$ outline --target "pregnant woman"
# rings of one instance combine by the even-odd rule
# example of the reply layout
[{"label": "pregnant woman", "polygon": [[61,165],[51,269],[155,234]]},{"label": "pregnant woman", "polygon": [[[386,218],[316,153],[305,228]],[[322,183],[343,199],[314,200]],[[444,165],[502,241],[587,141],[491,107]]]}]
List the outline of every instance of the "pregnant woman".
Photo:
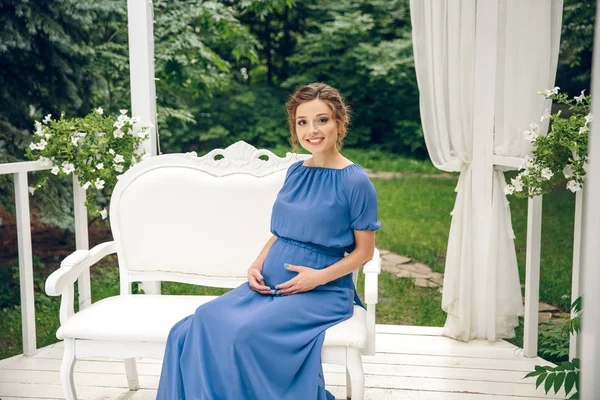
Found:
[{"label": "pregnant woman", "polygon": [[377,217],[377,199],[375,189],[364,169],[341,155],[340,150],[349,120],[348,108],[338,90],[320,82],[298,88],[286,105],[293,147],[297,150],[299,144],[313,155],[310,159],[296,162],[289,167],[282,187],[273,206],[270,238],[248,271],[248,282],[199,307],[196,312],[175,324],[169,335],[156,399],[241,400],[330,400],[334,398],[325,388],[321,362],[321,351],[326,329],[353,316],[353,303],[363,306],[357,295],[351,273],[373,257],[375,242],[375,231],[381,227]]}]

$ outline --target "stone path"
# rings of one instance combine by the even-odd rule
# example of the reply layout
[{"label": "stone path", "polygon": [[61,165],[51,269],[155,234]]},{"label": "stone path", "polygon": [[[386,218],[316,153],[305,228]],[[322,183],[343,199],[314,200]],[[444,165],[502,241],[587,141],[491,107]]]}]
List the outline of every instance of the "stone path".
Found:
[{"label": "stone path", "polygon": [[[442,294],[444,274],[432,271],[430,267],[421,263],[413,263],[411,258],[394,253],[387,250],[380,250],[381,260],[381,265],[383,270],[389,272],[397,278],[414,278],[415,286],[424,287],[437,288]],[[551,320],[557,323],[565,323],[569,318],[569,314],[561,312],[558,307],[548,304],[539,302],[539,323],[541,324]]]}]

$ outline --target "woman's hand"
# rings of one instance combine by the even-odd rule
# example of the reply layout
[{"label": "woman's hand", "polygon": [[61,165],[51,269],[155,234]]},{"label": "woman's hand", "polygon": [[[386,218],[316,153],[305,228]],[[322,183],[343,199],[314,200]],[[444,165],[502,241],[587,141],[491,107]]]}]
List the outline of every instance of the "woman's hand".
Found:
[{"label": "woman's hand", "polygon": [[295,277],[275,287],[277,290],[276,294],[287,295],[300,293],[309,291],[320,285],[324,284],[322,272],[321,270],[317,270],[306,266],[298,266],[287,264],[286,269],[299,273]]},{"label": "woman's hand", "polygon": [[271,295],[274,291],[268,286],[264,285],[264,281],[261,273],[262,269],[262,265],[252,265],[248,270],[248,281],[251,288],[252,289],[257,292],[264,295]]}]

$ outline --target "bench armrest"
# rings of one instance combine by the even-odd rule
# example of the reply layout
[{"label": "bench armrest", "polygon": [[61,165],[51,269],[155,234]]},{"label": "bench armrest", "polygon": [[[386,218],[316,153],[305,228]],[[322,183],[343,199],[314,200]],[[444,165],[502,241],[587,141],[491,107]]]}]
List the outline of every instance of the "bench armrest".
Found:
[{"label": "bench armrest", "polygon": [[60,322],[62,326],[74,313],[74,284],[82,273],[84,271],[104,257],[110,254],[116,253],[116,246],[114,240],[100,244],[89,250],[77,250],[62,261],[59,269],[52,273],[47,279],[45,283],[45,292],[50,296],[61,296],[61,302],[59,314]]},{"label": "bench armrest", "polygon": [[363,272],[365,275],[365,302],[368,306],[368,304],[377,304],[378,300],[378,276],[381,271],[381,262],[379,249],[375,248],[374,251],[373,258],[365,264],[363,268]]},{"label": "bench armrest", "polygon": [[73,285],[83,271],[96,263],[105,256],[116,253],[116,248],[114,240],[100,244],[89,250],[77,250],[62,261],[59,269],[52,273],[47,279],[45,285],[45,291],[48,296],[57,296],[62,295],[65,290],[69,285]]}]

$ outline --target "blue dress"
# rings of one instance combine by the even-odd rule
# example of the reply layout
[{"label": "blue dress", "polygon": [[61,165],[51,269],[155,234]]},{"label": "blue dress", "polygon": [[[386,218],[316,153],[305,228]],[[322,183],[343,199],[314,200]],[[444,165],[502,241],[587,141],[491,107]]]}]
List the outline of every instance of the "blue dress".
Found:
[{"label": "blue dress", "polygon": [[[353,316],[353,300],[362,305],[356,293],[351,273],[305,293],[283,296],[262,295],[252,290],[247,282],[209,302],[202,305],[193,314],[176,323],[170,331],[165,353],[157,396],[161,400],[330,400],[334,398],[325,388],[321,362],[321,351],[326,329]],[[366,172],[356,163],[341,169],[305,166],[301,160],[288,167],[285,180],[272,209],[271,232],[277,239],[271,246],[264,261],[262,273],[266,285],[273,288],[298,274],[283,267],[285,263],[322,269],[336,263],[355,248],[353,230],[376,230],[381,227],[377,217],[377,199],[375,189]]]}]

